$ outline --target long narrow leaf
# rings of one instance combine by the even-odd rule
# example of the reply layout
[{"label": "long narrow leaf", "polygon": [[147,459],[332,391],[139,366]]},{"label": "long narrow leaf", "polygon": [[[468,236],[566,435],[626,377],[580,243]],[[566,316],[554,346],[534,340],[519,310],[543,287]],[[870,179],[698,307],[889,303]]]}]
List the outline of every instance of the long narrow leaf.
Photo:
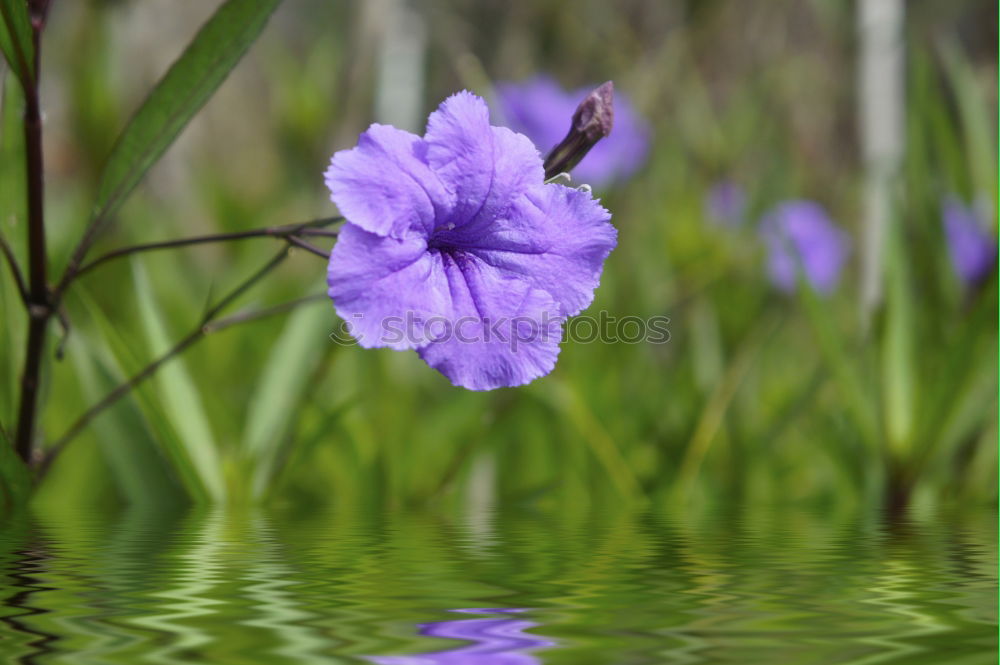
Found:
[{"label": "long narrow leaf", "polygon": [[889,230],[888,245],[886,324],[884,334],[882,360],[884,398],[884,420],[889,447],[900,457],[907,457],[912,449],[915,415],[921,411],[916,407],[919,399],[914,364],[916,360],[914,338],[916,331],[914,301],[905,249],[898,224],[893,224]]},{"label": "long narrow leaf", "polygon": [[[218,451],[201,398],[181,358],[175,358],[160,369],[155,378],[166,411],[187,455],[197,472],[209,496],[214,500],[224,499],[224,487],[223,472]],[[155,357],[165,353],[171,346],[170,339],[154,301],[153,291],[147,275],[140,262],[133,261],[133,272],[140,312],[151,352]]]},{"label": "long narrow leaf", "polygon": [[270,352],[270,357],[257,384],[257,389],[250,401],[248,418],[243,444],[244,450],[255,462],[253,496],[258,497],[262,495],[274,471],[274,465],[289,425],[299,417],[298,410],[302,395],[320,353],[329,342],[327,337],[332,325],[330,311],[325,307],[303,307],[290,316],[282,334]]},{"label": "long narrow leaf", "polygon": [[202,28],[189,46],[155,87],[120,135],[105,166],[93,215],[95,222],[111,215],[168,147],[197,111],[204,105],[261,32],[269,17],[282,0],[227,0]]},{"label": "long narrow leaf", "polygon": [[[131,397],[148,426],[151,436],[156,439],[158,449],[169,462],[174,475],[181,483],[190,499],[203,501],[209,498],[198,472],[188,455],[179,435],[172,429],[167,416],[163,414],[163,406],[150,397],[151,392],[139,387]],[[132,375],[147,362],[149,353],[137,346],[133,338],[126,337],[120,328],[103,313],[90,296],[85,286],[79,285],[75,291],[76,297],[83,305],[89,314],[89,318],[97,327],[97,335],[112,358],[105,363],[120,368],[119,379]]]},{"label": "long narrow leaf", "polygon": [[32,32],[26,0],[0,0],[0,50],[24,87],[33,76],[33,49]]},{"label": "long narrow leaf", "polygon": [[859,358],[848,351],[848,343],[827,307],[799,269],[798,290],[803,308],[815,335],[820,353],[836,384],[849,414],[861,435],[872,450],[876,450],[881,440],[879,424],[869,383],[864,380]]},{"label": "long narrow leaf", "polygon": [[963,135],[966,159],[972,175],[973,194],[994,193],[997,185],[996,168],[997,162],[993,132],[994,127],[985,94],[966,58],[958,45],[952,42],[946,42],[943,52],[944,60],[957,103],[961,121],[961,130]]},{"label": "long narrow leaf", "polygon": [[[132,399],[121,401],[92,423],[100,446],[122,494],[131,505],[151,506],[163,502],[174,503],[179,493],[178,487],[166,471],[164,459],[158,454],[147,424]],[[116,364],[105,344],[95,345],[91,339],[85,343],[81,332],[75,332],[70,339],[70,356],[76,370],[76,376],[85,394],[99,395],[105,393],[116,385],[125,374]],[[105,347],[102,352],[90,352],[96,346]]]}]

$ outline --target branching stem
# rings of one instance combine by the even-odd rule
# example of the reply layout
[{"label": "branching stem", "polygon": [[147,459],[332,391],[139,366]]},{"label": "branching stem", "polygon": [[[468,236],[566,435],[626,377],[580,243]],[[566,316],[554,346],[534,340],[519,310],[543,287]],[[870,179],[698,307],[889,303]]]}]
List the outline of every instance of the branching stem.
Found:
[{"label": "branching stem", "polygon": [[154,374],[162,366],[208,334],[236,324],[282,312],[318,298],[314,296],[252,313],[246,313],[215,321],[219,314],[275,268],[287,257],[289,249],[285,247],[262,267],[232,290],[207,310],[194,328],[171,348],[111,391],[77,418],[67,430],[45,454],[39,466],[38,478],[42,477],[52,462],[65,448],[68,444],[88,426],[93,419]]}]

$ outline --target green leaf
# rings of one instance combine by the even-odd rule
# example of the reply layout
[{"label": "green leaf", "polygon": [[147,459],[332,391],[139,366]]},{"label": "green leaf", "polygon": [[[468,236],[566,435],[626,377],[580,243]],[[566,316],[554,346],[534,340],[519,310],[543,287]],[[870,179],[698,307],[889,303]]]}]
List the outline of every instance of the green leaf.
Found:
[{"label": "green leaf", "polygon": [[[139,409],[159,450],[170,463],[173,473],[183,486],[189,497],[196,500],[207,500],[208,495],[198,474],[187,454],[186,449],[162,412],[162,406],[149,397],[150,392],[139,386],[129,397]],[[96,338],[102,341],[104,348],[110,355],[104,364],[109,367],[121,367],[116,376],[120,380],[133,374],[148,362],[148,353],[137,347],[134,340],[123,335],[121,327],[106,316],[93,300],[84,285],[78,285],[75,291],[76,297],[85,307],[90,319],[98,328]]]},{"label": "green leaf", "polygon": [[971,172],[973,191],[968,193],[974,196],[983,193],[995,194],[997,183],[996,167],[997,165],[995,124],[992,120],[986,95],[966,57],[962,53],[961,46],[950,40],[942,47],[943,59],[947,69],[949,81],[954,91],[958,107],[965,146],[964,156]]},{"label": "green leaf", "polygon": [[[209,497],[213,500],[223,500],[225,492],[223,470],[218,451],[201,398],[181,358],[173,358],[159,369],[154,379],[172,427],[177,431],[183,452],[196,471]],[[133,259],[132,265],[137,299],[150,350],[157,358],[168,351],[173,345],[155,303],[155,297],[148,277],[140,262]]]},{"label": "green leaf", "polygon": [[325,307],[303,307],[290,316],[280,337],[271,350],[270,357],[257,383],[257,388],[249,403],[249,412],[242,448],[254,460],[253,496],[262,496],[273,473],[289,426],[298,416],[298,406],[320,354],[330,343],[328,336],[333,324],[329,309]]},{"label": "green leaf", "polygon": [[806,315],[817,341],[821,357],[828,368],[851,417],[863,438],[874,452],[880,443],[880,428],[875,407],[875,398],[869,382],[865,381],[861,366],[864,361],[859,355],[848,350],[848,343],[827,305],[804,276],[800,267],[798,271],[797,290]]},{"label": "green leaf", "polygon": [[641,485],[634,475],[622,452],[620,444],[607,430],[576,388],[571,383],[552,380],[549,384],[549,389],[544,395],[550,399],[550,404],[560,417],[573,425],[581,437],[589,446],[595,458],[611,480],[623,499],[641,503],[645,500]]},{"label": "green leaf", "polygon": [[27,467],[15,453],[13,441],[9,438],[5,430],[0,427],[0,508],[10,508],[24,504],[31,491],[31,480],[30,473]]},{"label": "green leaf", "polygon": [[204,105],[261,32],[269,17],[282,0],[227,0],[205,24],[188,47],[156,86],[119,136],[104,169],[92,219],[97,222],[111,216],[149,169],[165,151],[198,110]]},{"label": "green leaf", "polygon": [[946,353],[942,357],[943,362],[934,368],[933,381],[926,381],[925,399],[917,413],[918,423],[916,430],[921,436],[919,455],[930,456],[943,447],[947,438],[943,432],[954,419],[954,413],[958,410],[967,390],[978,381],[977,377],[984,371],[996,371],[996,364],[988,359],[996,353],[996,336],[985,334],[992,326],[995,332],[997,292],[995,282],[977,298],[972,309],[959,319],[959,326],[953,337],[941,340]]},{"label": "green leaf", "polygon": [[[92,425],[102,452],[121,492],[131,505],[151,506],[163,502],[174,503],[179,493],[177,485],[166,471],[166,461],[159,454],[147,423],[131,396],[116,404],[94,421]],[[69,356],[72,360],[83,394],[94,395],[105,394],[119,383],[124,373],[115,361],[105,342],[94,345],[94,340],[85,339],[82,332],[76,330],[69,340]]]},{"label": "green leaf", "polygon": [[886,321],[883,343],[882,367],[883,373],[885,427],[890,449],[901,459],[907,457],[912,450],[915,414],[920,412],[915,408],[917,402],[914,340],[915,326],[914,299],[910,282],[909,268],[901,230],[898,223],[890,225],[888,243]]},{"label": "green leaf", "polygon": [[25,88],[34,75],[33,66],[34,61],[32,31],[26,0],[0,0],[0,46],[0,50],[22,84]]}]

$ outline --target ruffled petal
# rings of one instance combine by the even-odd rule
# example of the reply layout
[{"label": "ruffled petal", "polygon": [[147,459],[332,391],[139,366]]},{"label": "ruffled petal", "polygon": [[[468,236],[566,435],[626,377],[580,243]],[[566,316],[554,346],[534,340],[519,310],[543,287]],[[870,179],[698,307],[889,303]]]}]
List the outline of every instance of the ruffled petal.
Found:
[{"label": "ruffled petal", "polygon": [[509,277],[471,255],[456,252],[442,255],[452,300],[449,330],[440,330],[437,339],[418,351],[422,358],[458,386],[473,390],[489,390],[501,387],[522,385],[547,374],[553,369],[558,354],[563,320],[558,305],[546,291],[533,288],[525,281]]},{"label": "ruffled petal", "polygon": [[439,253],[427,251],[426,241],[417,233],[412,233],[403,238],[380,237],[352,224],[345,224],[332,251],[328,269],[329,294],[334,303],[337,314],[348,323],[352,335],[364,348],[387,347],[399,350],[420,347],[429,341],[424,335],[427,320],[449,312],[451,305],[449,286]]},{"label": "ruffled petal", "polygon": [[427,235],[433,229],[438,216],[451,209],[454,199],[425,161],[426,146],[420,137],[387,125],[373,124],[360,138],[355,148],[336,152],[325,174],[325,181],[331,192],[331,198],[348,221],[374,234],[401,238],[411,230],[420,230]]},{"label": "ruffled petal", "polygon": [[506,274],[516,276],[536,288],[548,291],[558,303],[564,316],[575,315],[590,304],[599,281],[604,261],[616,244],[616,230],[609,222],[611,214],[587,193],[559,185],[551,184],[534,188],[514,201],[510,208],[493,220],[480,220],[442,236],[447,243],[465,249]]},{"label": "ruffled petal", "polygon": [[492,127],[489,121],[489,112],[484,100],[464,90],[448,98],[430,115],[424,140],[427,144],[426,161],[438,175],[455,198],[455,205],[446,223],[456,227],[478,218],[490,219],[506,207],[511,199],[531,187],[542,183],[544,178],[541,156],[529,139],[506,128]]}]

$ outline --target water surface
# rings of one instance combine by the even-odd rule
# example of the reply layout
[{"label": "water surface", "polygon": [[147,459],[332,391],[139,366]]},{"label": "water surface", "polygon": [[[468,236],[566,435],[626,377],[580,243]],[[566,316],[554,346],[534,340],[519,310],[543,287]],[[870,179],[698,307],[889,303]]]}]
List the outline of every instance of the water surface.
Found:
[{"label": "water surface", "polygon": [[994,515],[885,528],[802,516],[750,521],[736,518],[690,521],[619,515],[574,522],[545,515],[506,512],[474,519],[415,514],[372,519],[296,511],[231,513],[219,510],[164,516],[131,510],[112,516],[8,517],[0,528],[0,661],[15,663],[330,663],[506,665],[668,663],[899,664],[997,663],[996,531]]}]

